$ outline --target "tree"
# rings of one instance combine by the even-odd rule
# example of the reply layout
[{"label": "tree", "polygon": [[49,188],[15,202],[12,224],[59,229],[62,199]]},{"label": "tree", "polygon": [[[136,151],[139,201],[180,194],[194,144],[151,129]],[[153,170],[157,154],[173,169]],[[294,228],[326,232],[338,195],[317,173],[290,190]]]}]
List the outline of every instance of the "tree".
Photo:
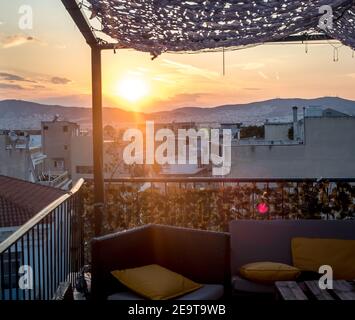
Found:
[{"label": "tree", "polygon": [[104,139],[113,139],[117,136],[117,132],[115,128],[114,127],[110,125],[106,125],[103,130]]},{"label": "tree", "polygon": [[264,132],[264,126],[247,126],[249,127],[245,127],[241,128],[240,135],[241,139],[251,138],[253,137],[260,138],[264,138],[265,133]]}]

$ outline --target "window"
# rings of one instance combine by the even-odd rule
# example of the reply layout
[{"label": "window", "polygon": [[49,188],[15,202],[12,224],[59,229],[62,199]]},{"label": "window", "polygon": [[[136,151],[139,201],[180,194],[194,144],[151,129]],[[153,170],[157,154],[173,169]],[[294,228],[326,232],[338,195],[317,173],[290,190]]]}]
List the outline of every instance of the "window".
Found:
[{"label": "window", "polygon": [[20,252],[17,253],[17,261],[16,258],[16,254],[12,251],[9,257],[9,253],[5,253],[3,257],[3,266],[4,270],[1,270],[1,264],[0,267],[0,274],[2,274],[4,278],[4,289],[16,288],[18,284],[17,283],[17,277],[18,269],[20,266],[22,253]]},{"label": "window", "polygon": [[44,126],[43,128],[44,130],[48,130],[48,126]]},{"label": "window", "polygon": [[68,126],[63,126],[63,132],[68,132]]},{"label": "window", "polygon": [[76,166],[76,173],[79,174],[93,174],[93,166]]},{"label": "window", "polygon": [[57,169],[62,169],[60,170],[64,169],[64,159],[56,159],[58,160],[54,160],[54,167]]}]

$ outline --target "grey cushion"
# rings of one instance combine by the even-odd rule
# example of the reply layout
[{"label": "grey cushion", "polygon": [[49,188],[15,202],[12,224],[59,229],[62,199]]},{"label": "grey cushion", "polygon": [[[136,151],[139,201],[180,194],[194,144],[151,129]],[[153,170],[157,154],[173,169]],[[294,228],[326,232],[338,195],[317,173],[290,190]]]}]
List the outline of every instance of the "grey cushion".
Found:
[{"label": "grey cushion", "polygon": [[253,282],[238,276],[234,276],[232,279],[232,289],[235,291],[253,293],[273,293],[275,292],[274,285],[269,285]]},{"label": "grey cushion", "polygon": [[[175,300],[217,300],[222,298],[224,294],[224,289],[223,285],[210,284],[206,284],[201,288],[182,296],[176,298]],[[141,296],[131,291],[125,291],[123,292],[116,293],[107,297],[107,300],[145,300]]]},{"label": "grey cushion", "polygon": [[135,293],[131,291],[122,291],[108,296],[107,299],[108,300],[143,300],[145,299]]}]

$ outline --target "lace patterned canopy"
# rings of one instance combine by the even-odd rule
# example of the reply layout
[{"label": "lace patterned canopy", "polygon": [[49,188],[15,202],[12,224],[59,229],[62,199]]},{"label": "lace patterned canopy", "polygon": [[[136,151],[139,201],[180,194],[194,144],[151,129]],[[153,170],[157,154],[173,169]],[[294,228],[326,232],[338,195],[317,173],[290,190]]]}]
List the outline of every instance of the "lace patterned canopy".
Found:
[{"label": "lace patterned canopy", "polygon": [[90,4],[90,9],[93,17],[97,17],[102,25],[102,31],[117,41],[120,46],[148,52],[155,56],[165,52],[170,52],[212,50],[250,45],[279,40],[283,39],[288,36],[312,30],[319,31],[318,24],[323,14],[319,12],[319,8],[324,5],[330,5],[333,12],[333,26],[325,30],[326,34],[348,46],[355,49],[355,1],[343,0],[236,0],[94,0],[87,0]]}]

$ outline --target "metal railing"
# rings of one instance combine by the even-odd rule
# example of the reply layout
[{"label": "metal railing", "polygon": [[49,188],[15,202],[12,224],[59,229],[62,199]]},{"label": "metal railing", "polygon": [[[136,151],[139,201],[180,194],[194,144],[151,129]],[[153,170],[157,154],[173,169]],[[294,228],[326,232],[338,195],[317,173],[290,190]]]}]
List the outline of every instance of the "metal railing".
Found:
[{"label": "metal railing", "polygon": [[48,300],[52,299],[60,283],[66,281],[74,284],[84,263],[82,218],[83,208],[81,188],[84,182],[82,178],[70,191],[53,202],[37,214],[0,244],[0,300]]},{"label": "metal railing", "polygon": [[149,223],[156,223],[219,231],[227,231],[229,222],[235,219],[338,219],[355,218],[355,179],[262,179],[244,179],[204,177],[182,178],[125,178],[106,180],[106,201],[102,215],[97,217],[93,213],[93,188],[89,181],[85,189],[85,217],[90,221],[86,224],[103,223],[102,233],[107,233],[117,230],[122,230]]}]

